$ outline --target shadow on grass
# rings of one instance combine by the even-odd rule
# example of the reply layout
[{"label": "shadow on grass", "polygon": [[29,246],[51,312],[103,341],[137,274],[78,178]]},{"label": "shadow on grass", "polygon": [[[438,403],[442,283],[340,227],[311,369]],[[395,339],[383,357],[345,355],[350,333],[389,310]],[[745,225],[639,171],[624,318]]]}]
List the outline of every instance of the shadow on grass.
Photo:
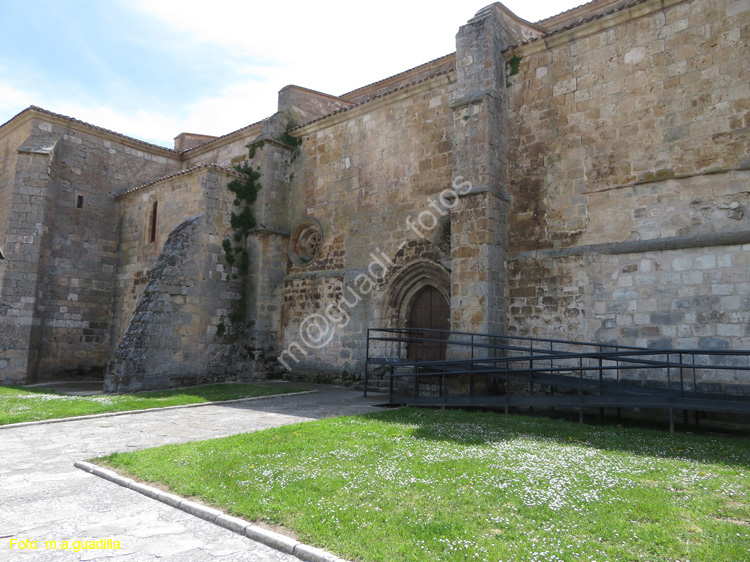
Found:
[{"label": "shadow on grass", "polygon": [[[9,385],[0,387],[0,395],[3,389],[20,392],[24,394],[54,395],[62,397],[78,397],[105,396],[121,398],[146,399],[153,399],[177,397],[192,397],[199,398],[205,401],[230,400],[247,396],[263,396],[299,392],[303,389],[290,386],[270,385],[272,386],[259,385],[251,383],[221,383],[189,387],[127,393],[95,394],[72,392],[60,392],[59,387],[64,386],[61,382],[56,388],[46,388]],[[82,383],[71,383],[74,388]]]},{"label": "shadow on grass", "polygon": [[711,435],[692,435],[639,427],[623,427],[612,425],[589,425],[557,419],[478,411],[402,408],[368,415],[384,422],[417,426],[410,434],[418,439],[453,442],[459,445],[469,446],[521,439],[538,439],[556,442],[560,444],[583,446],[608,451],[615,451],[642,456],[744,467],[750,467],[750,439]]},{"label": "shadow on grass", "polygon": [[49,388],[19,387],[0,387],[0,425],[57,419],[65,419],[73,417],[117,412],[140,411],[173,406],[199,405],[214,402],[218,403],[245,398],[258,398],[282,395],[302,390],[293,386],[261,385],[249,383],[223,383],[179,389],[165,390],[128,394],[61,393]]},{"label": "shadow on grass", "polygon": [[11,385],[0,386],[0,395],[5,394],[12,394],[10,393],[4,393],[3,390],[14,391],[19,391],[23,393],[48,395],[69,396],[50,389],[44,389],[40,388],[19,386]]}]

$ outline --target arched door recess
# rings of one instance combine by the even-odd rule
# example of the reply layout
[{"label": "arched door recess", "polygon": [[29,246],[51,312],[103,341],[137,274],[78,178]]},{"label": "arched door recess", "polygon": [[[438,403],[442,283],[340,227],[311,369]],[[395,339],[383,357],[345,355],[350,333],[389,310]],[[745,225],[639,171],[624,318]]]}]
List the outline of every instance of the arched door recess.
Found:
[{"label": "arched door recess", "polygon": [[[412,337],[423,338],[434,340],[443,340],[447,339],[448,334],[426,330],[450,330],[450,304],[438,289],[428,285],[421,289],[415,297],[410,309],[408,326]],[[446,345],[435,341],[416,341],[410,343],[408,347],[408,358],[430,361],[444,360],[446,356]]]},{"label": "arched door recess", "polygon": [[[431,325],[442,326],[436,329],[450,329],[450,275],[447,270],[435,262],[424,260],[419,260],[406,267],[398,273],[389,285],[386,293],[381,316],[388,328],[411,328],[416,320],[412,315],[416,303],[418,308],[437,306],[434,317],[429,320]],[[445,345],[437,343],[434,352],[445,354]],[[402,349],[399,356],[403,357],[415,352],[408,349]],[[427,328],[428,324],[416,327]],[[390,353],[396,353],[395,349]]]}]

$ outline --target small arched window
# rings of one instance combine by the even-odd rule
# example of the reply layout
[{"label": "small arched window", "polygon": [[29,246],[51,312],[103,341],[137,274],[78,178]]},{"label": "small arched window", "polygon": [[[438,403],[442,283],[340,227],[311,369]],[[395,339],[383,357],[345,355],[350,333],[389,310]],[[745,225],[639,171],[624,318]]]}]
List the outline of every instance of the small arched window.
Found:
[{"label": "small arched window", "polygon": [[158,203],[157,201],[154,201],[151,216],[150,227],[149,242],[151,243],[155,242],[156,236],[157,223]]}]

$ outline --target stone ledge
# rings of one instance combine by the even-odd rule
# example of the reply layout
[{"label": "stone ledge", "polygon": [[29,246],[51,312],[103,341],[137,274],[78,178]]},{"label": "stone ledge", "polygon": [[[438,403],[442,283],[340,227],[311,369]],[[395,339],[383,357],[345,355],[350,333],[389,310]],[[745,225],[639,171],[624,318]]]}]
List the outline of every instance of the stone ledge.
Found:
[{"label": "stone ledge", "polygon": [[306,562],[348,562],[321,549],[304,544],[292,538],[273,531],[256,526],[249,522],[226,514],[219,510],[162,491],[156,488],[122,476],[113,471],[85,461],[75,461],[74,466],[84,471],[137,492],[145,496],[205,520],[267,546],[294,556]]},{"label": "stone ledge", "polygon": [[515,55],[526,57],[545,50],[552,49],[615,27],[653,14],[683,3],[689,0],[656,0],[645,2],[594,17],[551,32],[550,33],[509,48],[502,53],[507,63]]},{"label": "stone ledge", "polygon": [[495,96],[492,90],[484,90],[479,92],[478,92],[461,97],[454,100],[450,103],[450,108],[454,110],[461,110],[466,107],[471,105],[484,103],[486,101],[491,102]]},{"label": "stone ledge", "polygon": [[472,186],[469,191],[458,195],[459,198],[464,198],[473,195],[488,193],[507,203],[510,203],[511,199],[504,188],[500,187],[485,185],[479,185],[475,186]]},{"label": "stone ledge", "polygon": [[344,122],[357,118],[381,108],[387,105],[391,105],[424,92],[430,91],[436,88],[452,84],[456,80],[450,76],[456,71],[451,70],[442,72],[430,77],[425,78],[412,84],[408,84],[376,96],[307,123],[291,130],[298,138],[324,130]]},{"label": "stone ledge", "polygon": [[632,241],[598,244],[565,248],[556,248],[533,251],[524,251],[506,258],[507,261],[513,261],[543,258],[562,258],[572,256],[603,254],[623,254],[662,251],[671,251],[692,248],[727,246],[750,244],[750,231],[740,231],[732,233],[718,233],[683,237],[661,238],[638,241]]}]

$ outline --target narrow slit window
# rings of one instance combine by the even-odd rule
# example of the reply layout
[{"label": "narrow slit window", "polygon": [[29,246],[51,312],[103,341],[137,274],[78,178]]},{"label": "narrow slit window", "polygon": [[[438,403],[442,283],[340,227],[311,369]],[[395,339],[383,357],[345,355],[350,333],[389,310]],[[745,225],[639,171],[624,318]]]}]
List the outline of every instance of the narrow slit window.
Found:
[{"label": "narrow slit window", "polygon": [[151,218],[150,231],[150,235],[149,239],[151,243],[155,242],[156,236],[157,219],[158,207],[158,203],[156,200],[153,204]]},{"label": "narrow slit window", "polygon": [[84,204],[84,198],[82,195],[78,195],[77,198],[76,204],[76,208],[81,209],[83,208]]}]

